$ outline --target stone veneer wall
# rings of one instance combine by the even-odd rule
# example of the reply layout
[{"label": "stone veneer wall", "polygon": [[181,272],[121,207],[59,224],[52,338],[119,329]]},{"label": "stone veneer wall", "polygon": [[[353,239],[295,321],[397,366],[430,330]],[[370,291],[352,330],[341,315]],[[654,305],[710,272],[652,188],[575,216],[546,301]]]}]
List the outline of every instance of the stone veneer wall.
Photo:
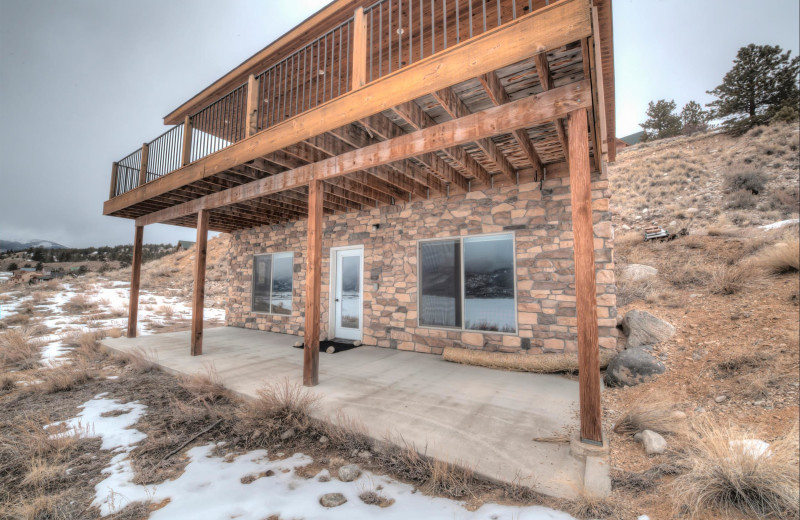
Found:
[{"label": "stone veneer wall", "polygon": [[[482,191],[324,217],[321,310],[321,337],[326,338],[329,330],[328,301],[329,297],[330,247],[364,245],[364,287],[363,344],[438,354],[448,345],[493,351],[534,353],[577,351],[577,336],[569,179],[562,176],[546,179],[541,190],[539,181]],[[422,239],[503,232],[515,233],[518,330],[517,335],[424,328],[417,325],[417,240]],[[234,233],[231,240],[230,281],[226,318],[227,325],[299,335],[303,335],[304,325],[306,221],[259,227]],[[596,174],[592,183],[600,347],[610,349],[616,346],[616,300],[613,267],[613,240],[607,179]],[[254,254],[294,251],[293,308],[291,317],[251,313],[251,285]]]}]

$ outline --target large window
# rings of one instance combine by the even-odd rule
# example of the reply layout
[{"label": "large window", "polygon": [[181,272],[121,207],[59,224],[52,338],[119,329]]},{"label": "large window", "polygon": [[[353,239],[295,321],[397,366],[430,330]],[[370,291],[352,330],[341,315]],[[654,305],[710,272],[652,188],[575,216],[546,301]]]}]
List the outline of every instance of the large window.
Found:
[{"label": "large window", "polygon": [[419,325],[424,326],[460,328],[468,330],[516,333],[515,273],[514,268],[514,241],[511,233],[440,240],[424,241],[419,243]]},{"label": "large window", "polygon": [[252,300],[252,311],[257,312],[285,315],[291,315],[293,278],[293,252],[259,255],[254,256]]}]

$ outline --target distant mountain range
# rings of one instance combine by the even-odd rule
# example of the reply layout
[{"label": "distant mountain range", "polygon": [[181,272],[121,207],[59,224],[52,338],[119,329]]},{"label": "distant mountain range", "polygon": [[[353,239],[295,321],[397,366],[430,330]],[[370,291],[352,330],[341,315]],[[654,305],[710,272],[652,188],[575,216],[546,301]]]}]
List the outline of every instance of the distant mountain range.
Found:
[{"label": "distant mountain range", "polygon": [[644,131],[641,131],[634,133],[624,137],[619,138],[625,142],[629,145],[633,145],[638,144],[641,140],[642,136],[644,135]]},{"label": "distant mountain range", "polygon": [[63,245],[47,240],[36,239],[26,242],[19,242],[0,239],[0,251],[6,251],[11,250],[16,251],[39,247],[47,249],[67,249],[67,247]]}]

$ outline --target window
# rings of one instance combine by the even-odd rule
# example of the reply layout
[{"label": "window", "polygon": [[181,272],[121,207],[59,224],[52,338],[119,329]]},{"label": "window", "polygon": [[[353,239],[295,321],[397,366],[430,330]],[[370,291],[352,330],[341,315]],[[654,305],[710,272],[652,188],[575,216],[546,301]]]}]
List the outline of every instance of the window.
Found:
[{"label": "window", "polygon": [[291,314],[292,302],[293,274],[293,252],[259,255],[254,256],[252,302],[252,312],[258,312],[285,315]]},{"label": "window", "polygon": [[514,266],[514,242],[512,234],[502,234],[419,242],[420,296],[419,325],[424,326],[461,328],[468,330],[516,333],[515,271]]}]

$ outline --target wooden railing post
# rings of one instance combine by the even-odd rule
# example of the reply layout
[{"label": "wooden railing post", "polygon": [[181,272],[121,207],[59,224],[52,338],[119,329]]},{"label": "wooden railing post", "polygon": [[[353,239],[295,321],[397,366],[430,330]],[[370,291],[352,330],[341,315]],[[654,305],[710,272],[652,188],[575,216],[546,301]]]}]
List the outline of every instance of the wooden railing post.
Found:
[{"label": "wooden railing post", "polygon": [[304,386],[316,386],[318,382],[319,358],[320,313],[321,271],[322,228],[323,212],[323,196],[324,190],[322,181],[313,178],[309,183],[307,232],[306,287],[304,347],[303,382]]},{"label": "wooden railing post", "polygon": [[192,132],[192,122],[190,116],[186,115],[184,122],[183,134],[182,151],[181,166],[187,166],[191,161]]},{"label": "wooden railing post", "polygon": [[138,187],[144,185],[147,181],[147,169],[148,165],[149,145],[145,142],[142,146],[141,158]]},{"label": "wooden railing post", "polygon": [[351,89],[355,90],[365,85],[367,81],[367,20],[362,6],[355,10],[354,19],[353,41],[352,66],[352,80]]},{"label": "wooden railing post", "polygon": [[194,282],[193,293],[192,318],[191,356],[202,355],[204,302],[207,246],[207,242],[209,218],[209,211],[201,208],[198,213],[196,248],[195,257]]},{"label": "wooden railing post", "polygon": [[588,136],[587,109],[579,109],[568,114],[569,163],[572,215],[578,342],[579,383],[580,431],[581,442],[602,445],[600,379],[595,267],[594,236],[592,218],[592,204]]},{"label": "wooden railing post", "polygon": [[134,241],[131,268],[131,279],[129,299],[129,310],[127,338],[135,338],[137,333],[138,309],[141,272],[143,241],[143,226],[135,226],[135,237]]},{"label": "wooden railing post", "polygon": [[118,162],[112,162],[112,171],[111,178],[109,195],[109,199],[115,198],[116,194],[117,176],[118,166]]},{"label": "wooden railing post", "polygon": [[258,90],[259,82],[253,74],[251,74],[248,79],[248,88],[246,112],[246,138],[254,135],[257,131],[258,103]]}]

